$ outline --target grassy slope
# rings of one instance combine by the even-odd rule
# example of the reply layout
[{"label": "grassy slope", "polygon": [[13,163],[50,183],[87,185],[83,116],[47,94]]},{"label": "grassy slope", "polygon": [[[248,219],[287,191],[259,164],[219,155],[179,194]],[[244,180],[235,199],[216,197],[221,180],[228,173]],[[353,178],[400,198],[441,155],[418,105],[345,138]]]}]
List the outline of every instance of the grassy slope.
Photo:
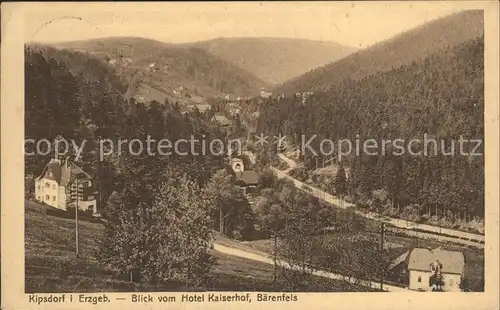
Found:
[{"label": "grassy slope", "polygon": [[303,75],[288,81],[277,87],[276,91],[287,93],[300,91],[323,90],[331,85],[336,84],[347,78],[358,80],[379,72],[383,72],[425,57],[444,48],[458,44],[467,40],[481,36],[484,31],[483,11],[465,11],[433,21],[427,24],[408,31],[388,40],[381,42],[370,47],[352,54],[338,61],[316,69]]},{"label": "grassy slope", "polygon": [[[98,264],[94,256],[98,250],[98,243],[104,228],[102,224],[81,220],[79,224],[80,258],[75,259],[75,224],[73,219],[57,217],[39,212],[43,207],[35,203],[27,202],[25,228],[25,260],[26,292],[66,292],[70,291],[83,292],[110,291],[153,291],[158,290],[169,291],[183,291],[190,290],[177,283],[172,283],[157,287],[149,285],[130,284],[126,279],[116,276],[112,270]],[[271,291],[280,289],[273,289],[273,266],[266,264],[213,252],[218,261],[212,272],[211,281],[202,289],[211,290],[246,290]],[[315,278],[313,284],[306,289],[313,291],[350,291],[354,289],[344,282]],[[240,249],[249,249],[235,241],[227,239],[223,244],[234,245],[239,244]],[[283,283],[278,283],[278,287],[283,287]]]}]

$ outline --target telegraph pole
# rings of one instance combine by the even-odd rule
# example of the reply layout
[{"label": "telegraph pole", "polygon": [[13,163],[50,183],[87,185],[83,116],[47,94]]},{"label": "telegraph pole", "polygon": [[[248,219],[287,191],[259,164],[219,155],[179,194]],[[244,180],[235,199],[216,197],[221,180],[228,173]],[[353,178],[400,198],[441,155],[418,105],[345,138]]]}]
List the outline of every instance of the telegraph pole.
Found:
[{"label": "telegraph pole", "polygon": [[273,254],[274,270],[273,283],[273,287],[277,286],[276,285],[277,277],[277,233],[275,230],[274,234],[273,239],[274,237],[274,249]]},{"label": "telegraph pole", "polygon": [[75,216],[75,220],[76,228],[75,232],[76,240],[76,256],[78,259],[79,255],[79,242],[78,223],[78,199],[79,193],[78,182],[78,178],[76,175],[76,197]]},{"label": "telegraph pole", "polygon": [[[384,241],[385,223],[383,222],[381,222],[381,231],[380,229],[381,239],[380,237],[381,242],[380,246],[381,248],[381,253],[383,256],[384,245]],[[380,280],[380,290],[383,291],[383,285],[385,269],[385,266],[382,265],[381,267]]]},{"label": "telegraph pole", "polygon": [[416,228],[416,246],[418,249],[419,245],[419,241],[418,228],[418,222],[416,225],[417,230]]}]

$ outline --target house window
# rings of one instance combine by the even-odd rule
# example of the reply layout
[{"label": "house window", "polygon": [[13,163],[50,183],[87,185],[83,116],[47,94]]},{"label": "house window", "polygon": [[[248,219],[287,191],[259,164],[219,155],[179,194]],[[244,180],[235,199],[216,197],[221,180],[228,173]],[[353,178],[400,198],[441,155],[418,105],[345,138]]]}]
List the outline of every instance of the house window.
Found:
[{"label": "house window", "polygon": [[45,200],[48,201],[50,200],[50,196],[48,195],[46,195]]},{"label": "house window", "polygon": [[55,201],[56,199],[55,195],[54,197],[53,195],[52,200]]},{"label": "house window", "polygon": [[46,182],[45,184],[45,188],[50,188],[50,183]]},{"label": "house window", "polygon": [[55,189],[56,187],[54,183],[52,186],[52,189]]},{"label": "house window", "polygon": [[421,276],[418,276],[418,282],[421,283],[422,281],[422,280]]},{"label": "house window", "polygon": [[40,190],[40,185],[37,185],[37,189]]}]

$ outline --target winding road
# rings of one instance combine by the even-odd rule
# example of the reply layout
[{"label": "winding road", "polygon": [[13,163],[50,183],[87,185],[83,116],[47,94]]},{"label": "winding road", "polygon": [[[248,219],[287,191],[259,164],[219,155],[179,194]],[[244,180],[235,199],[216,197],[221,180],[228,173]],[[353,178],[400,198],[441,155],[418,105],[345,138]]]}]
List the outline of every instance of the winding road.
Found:
[{"label": "winding road", "polygon": [[[403,229],[407,235],[414,236],[421,238],[429,238],[436,239],[440,241],[460,243],[481,248],[485,246],[478,241],[484,241],[484,236],[427,225],[420,224],[404,220],[392,218],[385,218],[384,222],[388,223],[396,227]],[[285,178],[292,181],[295,186],[300,189],[306,191],[312,195],[336,207],[347,208],[355,205],[344,201],[325,192],[302,182],[292,177],[288,174],[291,170],[297,167],[297,163],[291,159],[280,153],[279,157],[288,164],[289,168],[282,171],[274,167],[271,168],[279,178]],[[247,251],[223,245],[216,242],[212,245],[214,250],[225,254],[263,263],[274,265],[273,261],[267,254],[253,250]],[[380,289],[380,283],[363,280],[347,277],[343,275],[329,272],[322,270],[314,270],[313,275],[326,278],[348,282],[375,289]],[[383,291],[396,292],[413,292],[409,290],[401,287],[388,284],[383,284]],[[356,210],[356,213],[366,218],[378,220],[378,215],[371,213],[366,213]],[[248,156],[251,162],[255,163],[256,159],[255,154],[249,151],[245,151],[244,155]],[[282,261],[278,261],[278,265],[291,269],[290,265]],[[416,228],[428,233],[412,230]]]},{"label": "winding road", "polygon": [[[274,265],[273,261],[268,255],[264,253],[260,253],[253,250],[251,252],[240,249],[235,248],[226,246],[218,243],[214,243],[213,247],[215,251],[225,254],[243,258],[268,264]],[[337,280],[350,282],[350,283],[372,288],[375,289],[380,289],[380,283],[373,282],[365,280],[360,280],[353,278],[349,278],[342,275],[320,270],[315,270],[312,274],[316,276]],[[413,292],[401,287],[385,284],[381,287],[384,291],[395,292]],[[278,261],[278,264],[288,269],[291,269],[290,265],[282,261]]]},{"label": "winding road", "polygon": [[[386,223],[405,231],[405,235],[416,236],[420,238],[433,239],[440,241],[457,243],[478,248],[484,248],[484,236],[457,230],[449,229],[440,227],[417,223],[397,218],[384,217],[383,221]],[[338,208],[345,208],[354,207],[354,204],[348,202],[340,199],[324,191],[300,181],[289,175],[290,171],[298,166],[296,162],[279,152],[278,156],[290,166],[285,170],[279,170],[273,166],[271,168],[279,178],[285,178],[291,181],[299,189],[306,191],[312,195]],[[378,214],[370,212],[364,212],[356,209],[355,213],[366,218],[374,220],[379,220]],[[249,151],[244,152],[254,164],[255,162],[255,155]]]}]

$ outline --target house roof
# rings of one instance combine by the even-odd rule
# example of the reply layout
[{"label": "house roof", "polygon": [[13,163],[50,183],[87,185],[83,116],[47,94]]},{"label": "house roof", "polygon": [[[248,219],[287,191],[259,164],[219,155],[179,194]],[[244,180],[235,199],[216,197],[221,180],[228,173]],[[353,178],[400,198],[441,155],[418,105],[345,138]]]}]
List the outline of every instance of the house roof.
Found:
[{"label": "house roof", "polygon": [[450,273],[464,275],[465,259],[464,254],[461,252],[453,251],[449,251],[438,249],[431,251],[443,265],[443,273]]},{"label": "house roof", "polygon": [[249,170],[247,171],[242,171],[238,173],[236,173],[236,176],[237,180],[243,183],[245,184],[243,185],[256,185],[259,183],[257,173],[256,175],[255,171]]},{"label": "house roof", "polygon": [[210,109],[211,108],[210,104],[196,104],[196,106],[200,112],[202,112]]},{"label": "house roof", "polygon": [[190,99],[197,104],[204,104],[210,106],[209,104],[206,104],[206,100],[205,98],[200,96],[192,95]]},{"label": "house roof", "polygon": [[452,251],[443,250],[439,248],[431,251],[431,250],[420,248],[414,248],[410,254],[408,264],[408,269],[413,270],[427,271],[431,272],[430,265],[437,260],[442,264],[442,272],[445,273],[458,274],[463,275],[464,273],[465,258],[462,252]]},{"label": "house roof", "polygon": [[[60,185],[66,185],[72,181],[77,177],[80,179],[91,179],[91,176],[82,169],[75,164],[70,162],[66,164],[61,163],[61,161],[57,159],[52,159],[46,166],[39,177],[36,179],[47,178],[56,181]],[[47,175],[48,171],[52,172],[52,176]]]},{"label": "house roof", "polygon": [[[61,178],[62,172],[62,168],[59,160],[51,159],[42,172],[38,179],[45,178],[50,179],[56,181],[59,185]],[[47,174],[48,171],[52,172],[52,175]]]},{"label": "house roof", "polygon": [[220,125],[225,126],[230,125],[231,123],[231,122],[228,118],[223,115],[214,115],[214,118]]}]

